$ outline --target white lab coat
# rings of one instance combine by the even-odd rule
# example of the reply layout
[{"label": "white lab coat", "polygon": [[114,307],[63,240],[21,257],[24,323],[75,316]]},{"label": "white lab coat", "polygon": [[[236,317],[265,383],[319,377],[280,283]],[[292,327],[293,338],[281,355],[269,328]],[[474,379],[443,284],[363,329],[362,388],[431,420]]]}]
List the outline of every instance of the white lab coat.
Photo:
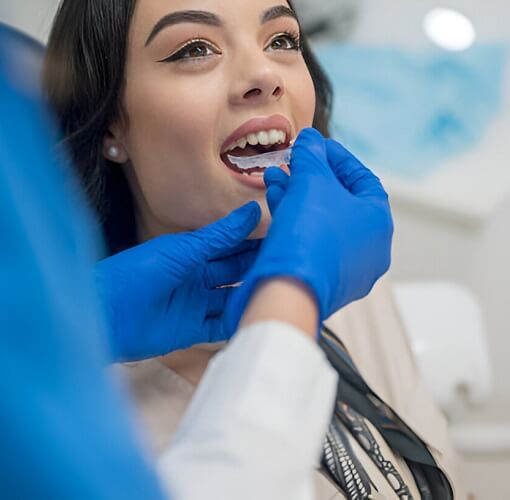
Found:
[{"label": "white lab coat", "polygon": [[313,475],[321,454],[324,436],[331,417],[336,392],[337,374],[330,366],[320,348],[300,331],[287,324],[279,322],[263,322],[251,326],[239,332],[231,343],[211,361],[174,438],[170,446],[160,459],[158,469],[172,500],[208,499],[229,500],[312,500],[314,496]]},{"label": "white lab coat", "polygon": [[[428,446],[437,463],[448,476],[455,488],[455,498],[467,498],[457,477],[456,469],[459,462],[448,438],[448,431],[444,419],[435,405],[420,378],[391,294],[385,280],[381,280],[369,296],[344,308],[325,323],[339,336],[347,347],[356,365],[367,382],[404,420]],[[148,434],[149,442],[156,454],[160,455],[180,432],[179,428],[195,391],[195,386],[155,359],[125,367]],[[270,380],[279,380],[285,370],[293,352],[294,336],[299,343],[299,335],[287,336],[282,329],[286,342],[277,342],[281,337],[269,340],[271,347],[273,363],[266,373],[272,372]],[[344,495],[322,472],[314,471],[315,500],[343,499]],[[356,454],[379,491],[386,498],[394,498],[394,494],[384,490],[389,486],[368,456],[364,456],[362,450],[356,450]],[[385,455],[397,468],[409,486],[413,482],[402,459],[392,453],[376,430],[372,429]],[[289,386],[292,392],[306,391],[306,386],[301,383],[301,376],[314,375],[303,370]],[[316,411],[320,420],[324,408],[330,409],[330,402],[326,400],[308,405],[307,410]],[[244,373],[245,355],[240,355],[239,364],[232,360],[231,373]],[[301,408],[288,408],[289,421],[301,418]],[[260,394],[261,408],[275,396]],[[318,348],[304,337],[306,347],[313,352]],[[239,498],[249,498],[250,482]],[[209,391],[214,392],[216,382],[208,383]],[[351,444],[355,449],[358,445],[353,438]],[[202,391],[203,378],[197,390]],[[274,459],[276,469],[281,465]],[[243,386],[240,392],[244,392],[248,386]],[[278,324],[274,333],[280,332]],[[239,372],[234,371],[239,366]]]}]

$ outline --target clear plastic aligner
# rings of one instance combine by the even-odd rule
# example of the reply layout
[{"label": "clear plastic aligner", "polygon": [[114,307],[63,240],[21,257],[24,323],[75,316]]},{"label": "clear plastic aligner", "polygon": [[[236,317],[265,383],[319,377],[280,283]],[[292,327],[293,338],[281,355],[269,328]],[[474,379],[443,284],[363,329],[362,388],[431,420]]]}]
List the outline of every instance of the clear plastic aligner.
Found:
[{"label": "clear plastic aligner", "polygon": [[278,151],[273,151],[252,156],[244,157],[238,157],[227,154],[227,156],[230,162],[234,164],[241,169],[247,169],[257,167],[261,167],[278,166],[282,164],[289,164],[291,156],[292,146],[286,149]]}]

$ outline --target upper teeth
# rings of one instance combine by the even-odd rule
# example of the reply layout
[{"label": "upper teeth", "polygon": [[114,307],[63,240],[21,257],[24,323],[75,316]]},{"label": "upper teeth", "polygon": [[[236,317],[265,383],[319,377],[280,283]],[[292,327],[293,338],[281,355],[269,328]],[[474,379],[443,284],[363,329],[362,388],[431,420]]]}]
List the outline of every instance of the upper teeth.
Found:
[{"label": "upper teeth", "polygon": [[244,149],[247,144],[254,146],[258,144],[262,145],[279,144],[284,143],[286,138],[286,134],[283,130],[271,129],[267,131],[260,131],[256,133],[251,133],[244,137],[239,139],[234,143],[233,143],[226,148],[225,151],[226,152],[230,151],[236,148],[240,148]]}]

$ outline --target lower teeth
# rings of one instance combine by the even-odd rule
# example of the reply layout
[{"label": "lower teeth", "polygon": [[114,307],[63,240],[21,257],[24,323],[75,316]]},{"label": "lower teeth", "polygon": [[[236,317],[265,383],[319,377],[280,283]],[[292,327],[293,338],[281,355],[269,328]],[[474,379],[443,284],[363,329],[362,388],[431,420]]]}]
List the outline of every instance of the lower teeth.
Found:
[{"label": "lower teeth", "polygon": [[263,177],[264,173],[263,171],[256,171],[252,172],[242,172],[243,175],[251,176],[256,177]]}]

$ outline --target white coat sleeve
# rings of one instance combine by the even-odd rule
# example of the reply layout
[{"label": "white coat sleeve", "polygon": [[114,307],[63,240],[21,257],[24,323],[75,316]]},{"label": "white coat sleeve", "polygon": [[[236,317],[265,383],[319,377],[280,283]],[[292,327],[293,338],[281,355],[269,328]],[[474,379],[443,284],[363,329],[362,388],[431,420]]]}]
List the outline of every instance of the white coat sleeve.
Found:
[{"label": "white coat sleeve", "polygon": [[171,445],[159,461],[158,468],[172,500],[208,499],[231,500],[313,500],[313,473],[319,462],[324,437],[332,413],[336,391],[337,376],[319,347],[301,332],[286,323],[272,321],[253,324],[237,333],[230,344],[212,360]]}]

